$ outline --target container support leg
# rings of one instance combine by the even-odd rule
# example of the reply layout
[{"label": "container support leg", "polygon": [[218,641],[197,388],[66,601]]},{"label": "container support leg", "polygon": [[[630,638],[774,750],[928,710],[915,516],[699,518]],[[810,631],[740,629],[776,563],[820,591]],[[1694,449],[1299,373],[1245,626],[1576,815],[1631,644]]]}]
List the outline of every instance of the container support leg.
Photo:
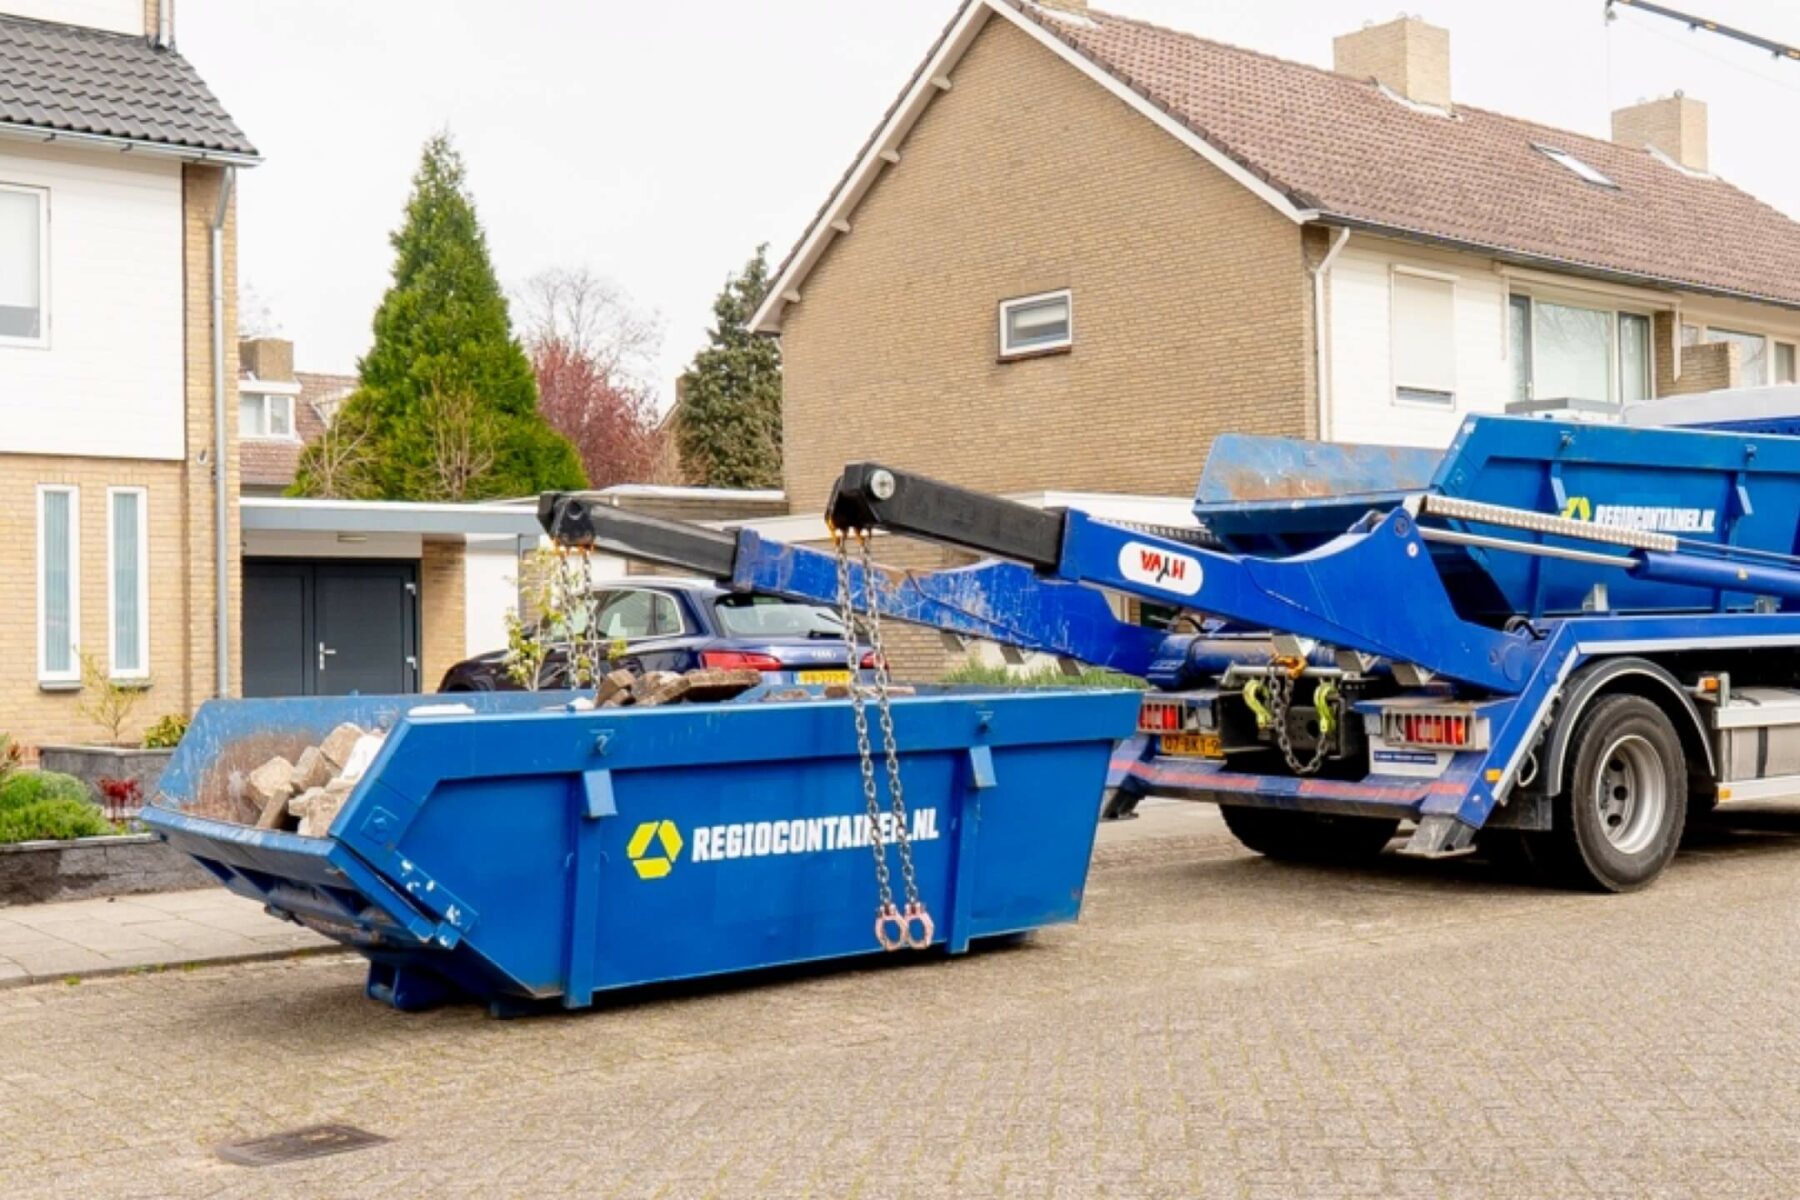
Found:
[{"label": "container support leg", "polygon": [[969,779],[963,791],[950,876],[951,899],[949,927],[946,944],[950,953],[959,954],[967,951],[971,937],[975,850],[983,793],[998,786],[991,748],[985,745],[977,745],[968,749]]},{"label": "container support leg", "polygon": [[586,1008],[592,1001],[596,972],[600,877],[604,857],[601,845],[604,817],[617,815],[609,770],[591,770],[581,775],[582,808],[575,824],[571,870],[568,952],[565,973],[563,1004],[569,1008]]}]

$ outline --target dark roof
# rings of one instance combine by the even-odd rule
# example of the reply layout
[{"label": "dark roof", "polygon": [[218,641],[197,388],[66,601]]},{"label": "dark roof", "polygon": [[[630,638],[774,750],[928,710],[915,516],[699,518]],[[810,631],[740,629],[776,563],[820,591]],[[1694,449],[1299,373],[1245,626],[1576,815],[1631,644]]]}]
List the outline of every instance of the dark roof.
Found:
[{"label": "dark roof", "polygon": [[[1800,224],[1716,176],[1689,175],[1647,151],[1461,105],[1448,116],[1411,107],[1366,81],[1094,10],[1073,19],[1015,0],[1005,2],[1179,121],[1224,154],[1327,222],[1359,225],[1607,274],[1800,306]],[[1572,153],[1618,184],[1615,188],[1588,183],[1533,147],[1542,144]]]},{"label": "dark roof", "polygon": [[239,447],[242,487],[286,488],[294,482],[303,448],[321,436],[329,424],[327,411],[333,403],[355,389],[359,383],[358,376],[295,372],[294,378],[302,386],[294,407],[295,440],[240,438]]},{"label": "dark roof", "polygon": [[101,136],[191,151],[255,157],[256,150],[187,61],[173,50],[154,47],[146,38],[13,17],[0,17],[0,121],[55,132]]}]

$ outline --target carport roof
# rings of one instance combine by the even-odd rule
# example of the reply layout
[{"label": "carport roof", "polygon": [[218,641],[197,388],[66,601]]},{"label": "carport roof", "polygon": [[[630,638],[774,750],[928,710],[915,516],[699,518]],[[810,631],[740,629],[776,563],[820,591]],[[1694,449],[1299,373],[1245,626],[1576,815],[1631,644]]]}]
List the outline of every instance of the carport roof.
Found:
[{"label": "carport roof", "polygon": [[542,533],[535,509],[503,504],[473,503],[468,504],[304,499],[280,497],[243,497],[240,501],[241,524],[245,530],[361,534],[412,534],[426,536],[512,536],[538,538]]}]

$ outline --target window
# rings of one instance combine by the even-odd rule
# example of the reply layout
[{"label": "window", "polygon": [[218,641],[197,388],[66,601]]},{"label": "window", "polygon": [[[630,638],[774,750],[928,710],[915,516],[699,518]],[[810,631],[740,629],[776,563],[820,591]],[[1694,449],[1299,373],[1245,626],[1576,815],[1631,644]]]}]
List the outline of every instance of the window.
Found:
[{"label": "window", "polygon": [[1454,282],[1446,278],[1396,271],[1393,275],[1392,322],[1392,374],[1395,400],[1403,402],[1444,406],[1455,406]]},{"label": "window", "polygon": [[1516,400],[1571,401],[1616,405],[1648,399],[1652,393],[1652,328],[1648,315],[1569,305],[1515,293],[1509,300],[1509,325],[1513,362],[1513,393]]},{"label": "window", "polygon": [[1000,352],[1002,358],[1066,349],[1072,346],[1072,292],[1065,290],[1004,301],[1000,305]]},{"label": "window", "polygon": [[75,487],[43,485],[37,491],[38,674],[41,682],[79,682],[80,674],[77,652],[79,641],[79,594],[77,572],[79,557],[78,491]]},{"label": "window", "polygon": [[605,638],[627,641],[680,635],[684,629],[680,611],[674,598],[664,592],[634,590],[611,593],[601,600],[596,619]]},{"label": "window", "polygon": [[722,597],[714,603],[719,626],[726,635],[734,637],[843,637],[842,619],[838,613],[826,607],[766,595],[739,593]]},{"label": "window", "polygon": [[111,675],[115,678],[145,678],[148,674],[148,653],[147,494],[144,488],[112,488],[108,490],[108,576],[110,635],[109,658]]},{"label": "window", "polygon": [[45,302],[47,238],[47,192],[37,189],[0,185],[0,344],[41,346],[47,344]]},{"label": "window", "polygon": [[290,439],[294,438],[293,415],[293,397],[289,395],[256,393],[245,393],[240,396],[240,437]]},{"label": "window", "polygon": [[1770,365],[1768,352],[1769,340],[1763,335],[1716,328],[1708,328],[1706,341],[1712,343],[1720,342],[1738,345],[1740,349],[1740,361],[1739,384],[1746,387],[1762,386],[1770,381],[1769,370]]},{"label": "window", "polygon": [[1552,160],[1578,176],[1586,182],[1610,188],[1618,188],[1616,183],[1599,171],[1569,152],[1541,144],[1534,144],[1534,148]]},{"label": "window", "polygon": [[1792,384],[1800,381],[1796,373],[1796,345],[1792,343],[1778,343],[1774,344],[1774,382],[1778,384]]}]

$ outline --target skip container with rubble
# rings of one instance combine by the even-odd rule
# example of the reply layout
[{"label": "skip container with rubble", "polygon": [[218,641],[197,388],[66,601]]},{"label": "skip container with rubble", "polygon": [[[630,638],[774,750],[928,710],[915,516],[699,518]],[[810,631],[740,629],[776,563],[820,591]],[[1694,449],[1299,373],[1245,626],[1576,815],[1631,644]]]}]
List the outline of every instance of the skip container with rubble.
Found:
[{"label": "skip container with rubble", "polygon": [[[763,704],[755,693],[721,704],[573,712],[570,693],[488,693],[457,697],[470,711],[456,712],[417,696],[215,701],[200,709],[143,819],[233,890],[355,949],[369,959],[368,995],[408,1011],[466,996],[503,1012],[541,1006],[586,1007],[610,989],[872,953],[876,886],[850,704],[826,698]],[[1109,753],[1137,719],[1135,692],[932,689],[892,702],[920,896],[936,919],[934,947],[960,954],[976,941],[1075,920],[1080,908]],[[379,751],[322,837],[252,828],[233,784],[273,755],[294,756],[344,722],[387,731]]]}]

